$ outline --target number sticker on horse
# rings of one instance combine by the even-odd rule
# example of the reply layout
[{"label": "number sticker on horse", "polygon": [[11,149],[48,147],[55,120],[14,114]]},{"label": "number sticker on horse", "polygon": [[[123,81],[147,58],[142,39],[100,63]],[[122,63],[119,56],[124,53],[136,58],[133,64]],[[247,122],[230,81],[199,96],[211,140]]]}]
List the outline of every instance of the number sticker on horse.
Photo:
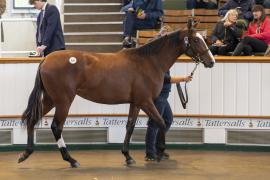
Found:
[{"label": "number sticker on horse", "polygon": [[71,64],[75,64],[77,61],[78,60],[74,57],[70,57],[69,61]]}]

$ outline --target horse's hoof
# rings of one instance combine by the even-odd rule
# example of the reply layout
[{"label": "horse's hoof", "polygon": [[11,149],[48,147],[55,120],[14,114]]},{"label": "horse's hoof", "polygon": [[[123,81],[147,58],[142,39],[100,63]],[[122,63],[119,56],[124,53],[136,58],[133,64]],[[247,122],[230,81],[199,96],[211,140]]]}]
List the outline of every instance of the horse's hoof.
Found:
[{"label": "horse's hoof", "polygon": [[135,160],[131,158],[131,159],[126,160],[126,164],[129,165],[136,164],[136,161]]},{"label": "horse's hoof", "polygon": [[20,163],[24,161],[29,157],[24,154],[26,153],[21,153],[19,156],[18,163]]},{"label": "horse's hoof", "polygon": [[80,163],[76,162],[72,163],[71,162],[71,167],[74,168],[78,168],[80,165]]}]

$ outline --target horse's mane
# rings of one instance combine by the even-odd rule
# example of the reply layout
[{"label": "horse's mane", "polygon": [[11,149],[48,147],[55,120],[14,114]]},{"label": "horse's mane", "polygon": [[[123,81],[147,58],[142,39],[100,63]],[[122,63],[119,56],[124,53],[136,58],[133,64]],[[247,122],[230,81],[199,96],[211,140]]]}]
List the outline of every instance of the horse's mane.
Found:
[{"label": "horse's mane", "polygon": [[173,32],[155,39],[151,41],[140,47],[136,48],[135,48],[131,50],[132,52],[142,56],[147,56],[159,53],[162,47],[164,47],[164,43],[168,42],[168,40],[171,48],[172,48],[176,46],[179,46],[180,40],[180,30],[178,30]]}]

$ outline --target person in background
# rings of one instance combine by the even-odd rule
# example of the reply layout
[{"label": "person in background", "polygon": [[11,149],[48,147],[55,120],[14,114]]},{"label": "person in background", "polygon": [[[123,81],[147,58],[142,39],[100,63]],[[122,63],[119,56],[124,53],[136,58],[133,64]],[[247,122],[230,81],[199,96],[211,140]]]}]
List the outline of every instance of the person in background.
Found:
[{"label": "person in background", "polygon": [[41,10],[37,18],[37,25],[36,40],[36,44],[37,46],[36,51],[40,54],[46,56],[52,52],[65,49],[65,45],[63,33],[61,24],[60,15],[60,14],[56,6],[47,3],[47,0],[29,0],[29,4],[34,5],[35,9]]},{"label": "person in background", "polygon": [[270,0],[264,0],[263,6],[267,9],[270,9]]},{"label": "person in background", "polygon": [[243,30],[237,26],[236,23],[238,17],[238,13],[236,9],[232,9],[228,11],[223,19],[217,23],[212,33],[211,39],[213,44],[209,47],[213,55],[228,55],[229,52],[233,51],[239,42],[239,38],[241,37]]},{"label": "person in background", "polygon": [[122,5],[125,6],[131,2],[133,0],[122,0]]},{"label": "person in background", "polygon": [[258,5],[262,5],[264,8],[269,9],[270,7],[270,0],[255,0],[255,3]]},{"label": "person in background", "polygon": [[253,17],[252,14],[252,7],[255,3],[254,0],[228,0],[228,2],[224,4],[224,6],[219,9],[218,14],[220,16],[225,16],[228,10],[229,11],[231,9],[237,9],[238,11],[238,18],[240,19],[244,19],[248,21],[251,21]]},{"label": "person in background", "polygon": [[233,56],[238,56],[242,54],[242,53],[247,56],[251,55],[255,52],[265,52],[270,44],[270,19],[266,16],[265,11],[263,6],[259,5],[254,5],[253,9],[252,10],[254,18],[254,20],[250,23],[247,31],[244,37],[237,46],[233,53]]},{"label": "person in background", "polygon": [[[171,125],[173,121],[173,116],[171,108],[168,101],[169,94],[171,90],[171,84],[174,83],[184,82],[188,82],[192,80],[191,76],[180,77],[182,76],[170,76],[170,72],[169,71],[165,73],[163,86],[160,94],[154,101],[154,103],[158,111],[162,117],[165,121],[166,127],[166,132],[169,130]],[[146,148],[146,153],[145,160],[148,161],[153,161],[157,160],[158,148],[157,142],[159,141],[159,129],[156,123],[151,119],[149,119],[148,124],[145,140]],[[164,35],[169,32],[169,28],[168,27],[164,26],[160,31],[157,36],[156,38],[157,38]],[[169,158],[169,154],[165,152],[162,152],[164,153],[160,155],[161,160]]]},{"label": "person in background", "polygon": [[157,25],[160,19],[160,18],[163,14],[163,7],[162,0],[133,0],[133,1],[121,10],[126,12],[126,15],[124,21],[124,36],[123,47],[125,48],[129,48],[133,46],[134,42],[131,36],[135,36],[136,30],[145,29],[154,29]]},{"label": "person in background", "polygon": [[201,9],[199,8],[208,9],[217,9],[217,1],[215,0],[187,0],[186,3],[187,10],[188,9]]}]

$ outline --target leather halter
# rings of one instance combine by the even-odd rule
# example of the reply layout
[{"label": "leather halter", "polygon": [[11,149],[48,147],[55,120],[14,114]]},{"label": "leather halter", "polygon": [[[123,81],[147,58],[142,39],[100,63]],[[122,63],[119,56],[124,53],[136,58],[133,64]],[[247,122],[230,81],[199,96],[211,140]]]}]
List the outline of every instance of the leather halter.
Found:
[{"label": "leather halter", "polygon": [[185,54],[189,55],[188,54],[188,53],[190,50],[193,55],[194,56],[191,56],[191,59],[196,63],[205,63],[203,62],[205,61],[201,60],[201,56],[202,56],[209,52],[211,50],[207,47],[206,51],[205,49],[200,55],[200,53],[196,53],[196,52],[192,46],[191,45],[188,37],[186,35],[184,38],[185,48],[186,46]]},{"label": "leather halter", "polygon": [[[196,52],[192,46],[190,44],[189,40],[187,36],[185,36],[184,38],[185,48],[186,46],[185,54],[188,54],[188,51],[191,51],[193,55],[194,54],[195,54],[195,56],[191,56],[191,59],[195,62],[195,66],[190,75],[192,78],[196,70],[199,63],[204,63],[204,61],[199,58],[209,52],[211,50],[208,48],[202,53],[195,53]],[[185,96],[182,89],[180,83],[176,83],[176,85],[179,97],[181,101],[181,103],[184,109],[186,109],[186,105],[188,102],[187,81],[186,83],[185,81]]]}]

